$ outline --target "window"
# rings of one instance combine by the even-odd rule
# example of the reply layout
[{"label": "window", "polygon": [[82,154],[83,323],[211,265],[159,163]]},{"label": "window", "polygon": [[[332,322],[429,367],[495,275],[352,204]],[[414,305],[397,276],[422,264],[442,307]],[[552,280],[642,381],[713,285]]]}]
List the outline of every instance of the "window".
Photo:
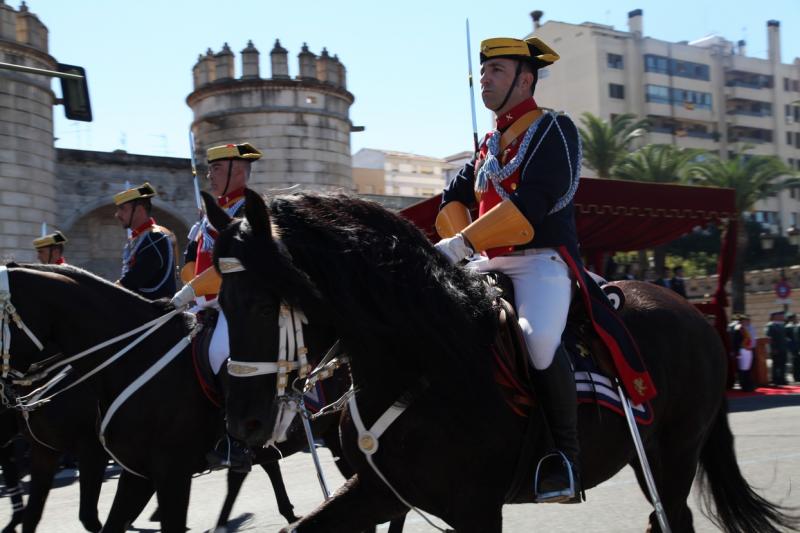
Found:
[{"label": "window", "polygon": [[646,85],[646,101],[648,102],[668,104],[670,103],[669,92],[669,88],[661,86],[653,85]]},{"label": "window", "polygon": [[800,148],[800,132],[795,132],[795,146],[796,148]]},{"label": "window", "polygon": [[608,68],[620,69],[624,69],[623,62],[623,56],[618,54],[607,53],[607,64]]},{"label": "window", "polygon": [[679,60],[651,54],[645,54],[645,70],[648,72],[653,72],[694,79],[710,81],[710,68],[708,65],[687,61]]},{"label": "window", "polygon": [[646,102],[682,105],[688,109],[696,109],[694,108],[708,109],[712,109],[712,95],[709,93],[688,90],[655,85],[646,85]]},{"label": "window", "polygon": [[791,146],[793,143],[793,133],[791,132],[786,132],[786,141],[787,145]]},{"label": "window", "polygon": [[624,99],[624,85],[613,84],[609,84],[609,97],[617,99]]},{"label": "window", "polygon": [[788,78],[783,78],[784,86],[784,91],[790,91],[791,89],[791,80]]}]

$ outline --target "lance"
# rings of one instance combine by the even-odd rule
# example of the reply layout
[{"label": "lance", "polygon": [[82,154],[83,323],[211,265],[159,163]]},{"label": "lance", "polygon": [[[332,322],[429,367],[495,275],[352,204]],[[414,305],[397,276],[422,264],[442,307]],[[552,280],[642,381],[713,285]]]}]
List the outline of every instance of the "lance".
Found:
[{"label": "lance", "polygon": [[200,192],[200,188],[197,173],[196,166],[195,143],[194,135],[190,128],[189,133],[191,164],[196,205],[200,216],[202,216],[204,212],[204,208]]},{"label": "lance", "polygon": [[469,20],[467,17],[466,22],[466,35],[468,64],[468,80],[470,96],[471,113],[473,132],[473,140],[475,153],[479,151],[478,140],[477,123],[474,91],[473,78],[473,72],[471,56],[471,50],[470,27]]},{"label": "lance", "polygon": [[[132,234],[132,228],[128,227],[126,231],[127,237],[129,239],[131,238]],[[124,186],[126,191],[127,190],[131,188],[131,186],[130,181],[126,180]]]}]

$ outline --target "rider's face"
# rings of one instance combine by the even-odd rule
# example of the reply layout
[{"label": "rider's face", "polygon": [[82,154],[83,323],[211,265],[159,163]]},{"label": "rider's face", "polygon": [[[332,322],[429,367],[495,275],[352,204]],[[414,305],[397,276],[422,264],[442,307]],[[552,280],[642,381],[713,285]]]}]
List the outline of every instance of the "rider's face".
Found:
[{"label": "rider's face", "polygon": [[[242,188],[246,185],[248,167],[249,163],[239,160],[219,160],[209,164],[207,176],[210,182],[212,193],[216,196],[220,196]],[[228,183],[229,169],[230,164],[230,181]]]},{"label": "rider's face", "polygon": [[115,218],[119,221],[123,228],[129,228],[131,221],[131,215],[133,210],[135,206],[135,202],[130,202],[120,205],[116,206],[115,214]]},{"label": "rider's face", "polygon": [[[515,77],[517,66],[517,61],[509,58],[493,58],[485,61],[482,65],[480,82],[482,99],[487,108],[501,112],[498,108],[507,95]],[[522,99],[530,97],[530,87],[534,76],[529,72],[523,70],[517,81],[517,85],[507,101],[505,108],[515,105]]]}]

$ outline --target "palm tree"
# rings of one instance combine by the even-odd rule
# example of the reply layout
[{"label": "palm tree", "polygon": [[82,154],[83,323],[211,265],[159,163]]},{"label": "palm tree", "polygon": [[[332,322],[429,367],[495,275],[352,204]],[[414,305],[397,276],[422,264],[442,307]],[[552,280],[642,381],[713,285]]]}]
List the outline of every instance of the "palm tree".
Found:
[{"label": "palm tree", "polygon": [[586,111],[580,119],[584,127],[579,128],[582,142],[583,158],[583,164],[595,171],[600,178],[607,178],[611,177],[614,167],[629,153],[631,144],[634,140],[643,136],[647,133],[647,120],[637,120],[635,114],[625,114],[613,116],[610,121],[605,120]]},{"label": "palm tree", "polygon": [[[626,156],[617,166],[614,171],[614,177],[620,179],[656,183],[673,183],[685,181],[689,167],[703,151],[698,150],[682,148],[669,144],[649,144]],[[658,275],[663,271],[665,264],[666,251],[664,246],[659,246],[654,249],[654,266]],[[645,273],[647,265],[646,251],[640,251],[639,257],[640,265],[640,272]]]},{"label": "palm tree", "polygon": [[682,148],[669,144],[649,144],[627,155],[615,168],[613,177],[619,179],[655,183],[676,183],[685,181],[689,167],[704,152],[700,150]]},{"label": "palm tree", "polygon": [[691,182],[702,185],[731,188],[736,190],[736,215],[739,221],[739,230],[737,234],[737,251],[732,280],[732,301],[733,311],[741,313],[745,312],[745,284],[744,261],[748,240],[744,222],[744,214],[751,210],[756,202],[778,193],[783,188],[799,185],[794,172],[778,158],[774,156],[752,155],[746,154],[752,146],[745,146],[726,161],[716,156],[710,156],[702,163],[691,166],[689,170]]}]

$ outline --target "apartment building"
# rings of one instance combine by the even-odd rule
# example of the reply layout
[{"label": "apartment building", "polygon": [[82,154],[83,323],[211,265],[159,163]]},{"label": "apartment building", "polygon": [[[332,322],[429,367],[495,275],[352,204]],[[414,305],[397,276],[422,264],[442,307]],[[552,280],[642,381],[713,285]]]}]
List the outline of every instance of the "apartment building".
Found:
[{"label": "apartment building", "polygon": [[[745,144],[753,145],[752,154],[776,155],[793,168],[800,170],[800,58],[795,58],[792,64],[781,63],[780,24],[777,20],[767,21],[768,55],[767,59],[748,57],[745,41],[734,43],[719,36],[711,36],[690,42],[669,42],[648,37],[643,34],[643,10],[637,9],[629,13],[627,32],[611,26],[589,22],[578,24],[550,21],[540,24],[541,12],[534,12],[534,35],[544,40],[560,54],[561,59],[542,73],[536,92],[537,101],[544,106],[566,111],[577,121],[582,113],[589,112],[606,119],[622,113],[632,113],[650,120],[652,126],[646,142],[675,144],[684,147],[703,149],[725,155]],[[772,232],[783,235],[790,226],[800,226],[800,191],[788,190],[756,204],[754,216]],[[584,169],[584,175],[591,175],[591,169]]]},{"label": "apartment building", "polygon": [[428,197],[440,193],[445,183],[445,175],[454,166],[445,159],[394,151],[364,148],[353,154],[353,178],[357,194],[377,194],[410,197]]}]

